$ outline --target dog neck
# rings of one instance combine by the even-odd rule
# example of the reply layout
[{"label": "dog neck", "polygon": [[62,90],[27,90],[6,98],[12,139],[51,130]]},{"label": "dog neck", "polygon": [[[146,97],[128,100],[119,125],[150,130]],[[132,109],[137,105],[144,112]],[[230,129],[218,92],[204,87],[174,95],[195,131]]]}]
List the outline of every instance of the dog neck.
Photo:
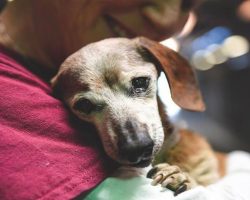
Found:
[{"label": "dog neck", "polygon": [[179,142],[180,138],[179,130],[178,128],[174,128],[171,133],[168,133],[168,135],[165,139],[163,145],[161,149],[161,151],[164,151],[165,152],[169,150],[173,147]]},{"label": "dog neck", "polygon": [[167,152],[173,148],[173,147],[177,145],[177,144],[180,140],[179,128],[172,128],[170,133],[170,131],[169,130],[166,134],[165,132],[165,139],[161,149],[160,150],[155,156],[153,161],[153,165],[160,163],[166,162],[166,152]]}]

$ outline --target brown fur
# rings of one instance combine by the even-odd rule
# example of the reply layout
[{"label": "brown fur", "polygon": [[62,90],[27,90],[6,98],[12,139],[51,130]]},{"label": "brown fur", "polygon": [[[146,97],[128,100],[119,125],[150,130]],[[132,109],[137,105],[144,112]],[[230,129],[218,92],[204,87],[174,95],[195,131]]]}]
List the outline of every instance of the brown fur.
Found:
[{"label": "brown fur", "polygon": [[220,177],[221,177],[225,176],[226,172],[226,166],[227,158],[227,154],[219,152],[215,152],[215,156],[216,156],[218,161],[218,165]]},{"label": "brown fur", "polygon": [[[219,177],[224,175],[225,171],[225,166],[221,159],[217,159],[216,154],[206,140],[198,134],[193,132],[189,130],[180,130],[178,134],[180,134],[180,139],[176,145],[167,151],[162,153],[161,163],[164,162],[179,166],[182,170],[189,173],[196,180],[198,184],[205,185],[215,182]],[[203,176],[209,174],[213,174],[204,180],[202,177]],[[158,164],[156,159],[154,164]],[[206,162],[205,166],[201,165]],[[199,172],[195,171],[199,168]]]},{"label": "brown fur", "polygon": [[195,183],[201,185],[207,185],[213,183],[225,175],[226,167],[226,154],[215,152],[210,145],[206,139],[199,134],[187,129],[175,130],[173,125],[170,122],[164,110],[164,106],[160,100],[158,100],[158,105],[159,111],[164,128],[165,140],[168,140],[173,134],[180,139],[170,148],[163,149],[155,158],[153,165],[155,166],[160,165],[159,171],[161,170],[162,164],[160,163],[167,163],[172,165],[177,166],[184,172],[188,173]]},{"label": "brown fur", "polygon": [[[154,162],[154,166],[160,163],[167,163],[178,166],[185,172],[187,172],[194,180],[197,184],[206,185],[212,183],[225,174],[226,155],[214,152],[214,151],[206,140],[200,135],[189,130],[179,130],[176,137],[180,137],[179,142],[170,149],[164,150],[159,154],[157,156]],[[191,68],[185,66],[189,66],[188,62],[176,53],[160,44],[145,38],[141,37],[137,39],[137,43],[149,52],[149,54],[153,57],[155,65],[164,71],[168,79],[173,100],[183,108],[191,110],[203,111],[205,108],[201,95]],[[161,101],[158,98],[158,107],[162,123],[164,127],[165,140],[167,140],[173,132],[173,127],[169,121],[168,117],[165,112]]]}]

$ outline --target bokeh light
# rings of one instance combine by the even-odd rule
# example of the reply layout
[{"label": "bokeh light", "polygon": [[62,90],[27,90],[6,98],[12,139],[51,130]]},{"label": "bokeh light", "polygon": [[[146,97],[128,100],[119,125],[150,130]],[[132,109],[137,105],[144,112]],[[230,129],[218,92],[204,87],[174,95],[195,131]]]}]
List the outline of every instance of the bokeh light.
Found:
[{"label": "bokeh light", "polygon": [[246,38],[242,37],[244,36],[235,35],[230,37],[229,37],[226,39],[225,40],[222,47],[222,50],[225,56],[228,56],[230,58],[238,57],[243,55],[249,52],[249,43]]}]

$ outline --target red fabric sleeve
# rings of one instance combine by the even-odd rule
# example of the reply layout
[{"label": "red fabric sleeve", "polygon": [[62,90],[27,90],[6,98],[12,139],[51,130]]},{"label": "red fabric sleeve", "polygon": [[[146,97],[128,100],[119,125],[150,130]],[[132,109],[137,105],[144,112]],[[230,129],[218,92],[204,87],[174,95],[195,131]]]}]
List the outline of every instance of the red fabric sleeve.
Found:
[{"label": "red fabric sleeve", "polygon": [[50,85],[41,79],[5,53],[1,52],[0,55],[0,199],[9,200],[19,200],[50,199],[57,200],[70,199],[75,197],[81,193],[87,191],[95,186],[106,177],[108,172],[107,168],[112,169],[113,164],[104,154],[97,136],[88,136],[90,133],[95,135],[93,128],[86,124],[81,123],[71,115],[61,102],[52,96]]}]

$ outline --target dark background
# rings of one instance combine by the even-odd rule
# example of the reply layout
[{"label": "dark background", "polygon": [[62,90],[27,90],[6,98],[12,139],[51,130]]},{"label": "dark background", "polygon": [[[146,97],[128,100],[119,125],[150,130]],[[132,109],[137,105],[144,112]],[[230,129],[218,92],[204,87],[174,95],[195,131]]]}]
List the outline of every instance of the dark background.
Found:
[{"label": "dark background", "polygon": [[[250,151],[250,53],[248,53],[239,57],[229,59],[225,62],[218,65],[208,70],[202,71],[197,70],[197,73],[201,89],[208,109],[202,113],[194,113],[182,110],[176,117],[177,121],[185,120],[190,128],[200,132],[202,134],[209,140],[216,149],[224,151],[241,150]],[[250,20],[243,19],[239,16],[238,11],[239,5],[244,1],[234,0],[208,0],[203,2],[201,6],[196,11],[198,21],[194,29],[190,35],[184,38],[180,39],[181,48],[180,49],[181,54],[190,60],[195,50],[193,49],[194,41],[216,27],[222,27],[231,31],[230,35],[239,35],[243,36],[250,42]]]}]

